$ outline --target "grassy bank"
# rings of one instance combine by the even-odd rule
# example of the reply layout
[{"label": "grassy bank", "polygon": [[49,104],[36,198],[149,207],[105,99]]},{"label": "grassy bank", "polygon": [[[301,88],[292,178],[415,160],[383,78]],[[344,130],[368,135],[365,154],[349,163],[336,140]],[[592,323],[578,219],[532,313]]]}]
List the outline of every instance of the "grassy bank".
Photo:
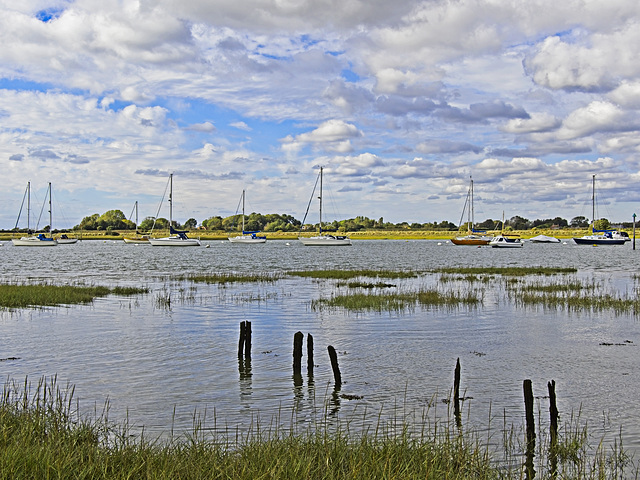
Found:
[{"label": "grassy bank", "polygon": [[[20,384],[7,380],[0,403],[0,479],[243,479],[462,479],[484,480],[533,478],[532,474],[542,478],[587,479],[632,478],[639,470],[618,442],[612,448],[601,444],[594,449],[589,445],[587,427],[580,427],[575,418],[561,427],[554,447],[549,447],[546,433],[539,429],[537,447],[527,470],[523,448],[515,428],[503,427],[503,448],[489,448],[473,433],[463,431],[452,422],[443,421],[412,435],[399,419],[391,428],[380,424],[374,431],[357,433],[346,423],[329,430],[324,424],[313,424],[301,432],[285,432],[255,429],[251,432],[239,432],[234,441],[214,436],[195,421],[193,431],[183,436],[149,440],[132,434],[126,424],[116,425],[106,420],[106,412],[96,418],[80,416],[72,387],[58,388],[55,378],[48,382],[41,379],[34,388],[26,381]],[[491,439],[491,431],[482,437]]]},{"label": "grassy bank", "polygon": [[149,292],[147,288],[122,287],[86,286],[38,284],[0,284],[0,309],[12,309],[43,306],[53,306],[75,304],[89,303],[96,298],[113,294],[118,295],[135,295]]}]

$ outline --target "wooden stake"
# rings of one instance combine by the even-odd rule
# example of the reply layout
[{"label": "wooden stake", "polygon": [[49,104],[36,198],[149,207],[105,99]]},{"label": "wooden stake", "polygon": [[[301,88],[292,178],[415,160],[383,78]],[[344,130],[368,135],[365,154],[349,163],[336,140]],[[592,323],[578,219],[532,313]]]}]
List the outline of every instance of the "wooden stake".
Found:
[{"label": "wooden stake", "polygon": [[336,388],[340,388],[341,384],[341,374],[339,368],[337,356],[336,352],[333,346],[329,345],[328,350],[329,355],[334,376],[334,379]]}]

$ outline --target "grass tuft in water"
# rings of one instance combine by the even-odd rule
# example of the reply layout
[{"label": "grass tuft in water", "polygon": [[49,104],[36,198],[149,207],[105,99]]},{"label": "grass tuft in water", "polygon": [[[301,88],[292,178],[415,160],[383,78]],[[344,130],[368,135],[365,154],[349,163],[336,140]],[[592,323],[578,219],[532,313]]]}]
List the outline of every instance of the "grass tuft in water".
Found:
[{"label": "grass tuft in water", "polygon": [[569,267],[543,267],[462,267],[440,268],[433,271],[437,273],[441,273],[467,275],[494,275],[513,276],[536,275],[551,275],[576,273],[578,269]]},{"label": "grass tuft in water", "polygon": [[399,278],[414,278],[418,276],[417,272],[407,271],[375,270],[363,270],[321,270],[299,271],[290,271],[286,273],[293,276],[330,279],[343,279],[345,280],[359,277],[378,278],[396,279]]},{"label": "grass tuft in water", "polygon": [[330,298],[312,300],[311,306],[312,310],[321,310],[325,308],[342,308],[355,311],[397,312],[413,308],[417,305],[426,306],[437,306],[454,307],[462,305],[473,306],[482,302],[473,292],[467,292],[461,295],[455,292],[440,292],[436,290],[424,289],[416,292],[370,294],[358,293],[343,295],[335,295]]},{"label": "grass tuft in water", "polygon": [[265,273],[257,274],[224,273],[212,273],[214,274],[198,275],[193,275],[186,277],[189,280],[198,283],[216,284],[239,283],[264,282],[274,282],[280,278],[280,276],[275,274],[269,274]]},{"label": "grass tuft in water", "polygon": [[114,294],[127,296],[148,293],[148,288],[123,287],[85,286],[70,285],[62,286],[43,284],[0,284],[0,308],[9,309],[25,308],[30,307],[90,303],[96,298]]}]

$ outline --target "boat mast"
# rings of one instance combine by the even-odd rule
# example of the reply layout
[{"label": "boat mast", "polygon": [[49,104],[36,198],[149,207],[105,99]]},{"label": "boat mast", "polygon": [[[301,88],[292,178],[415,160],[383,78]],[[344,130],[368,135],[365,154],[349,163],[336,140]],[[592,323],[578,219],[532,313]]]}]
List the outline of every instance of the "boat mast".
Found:
[{"label": "boat mast", "polygon": [[136,212],[135,221],[135,227],[137,231],[138,221],[138,201],[135,201],[135,214]]},{"label": "boat mast", "polygon": [[470,226],[470,231],[473,232],[474,224],[474,212],[473,183],[472,177],[470,176]]},{"label": "boat mast", "polygon": [[242,195],[242,232],[244,235],[245,225],[245,191],[243,188]]},{"label": "boat mast", "polygon": [[322,233],[322,198],[323,176],[323,167],[320,167],[320,194],[318,198],[319,198],[319,230],[320,236]]},{"label": "boat mast", "polygon": [[168,199],[170,210],[170,215],[169,226],[170,226],[169,230],[171,230],[172,224],[172,183],[173,173],[171,173],[170,176],[170,190]]},{"label": "boat mast", "polygon": [[50,216],[49,229],[50,235],[53,236],[52,219],[52,191],[51,182],[49,182],[49,218]]},{"label": "boat mast", "polygon": [[596,175],[594,174],[593,173],[592,180],[592,233],[595,226],[595,179]]},{"label": "boat mast", "polygon": [[30,182],[29,180],[27,187],[27,195],[28,193],[27,201],[28,199],[27,214],[28,218],[27,235],[31,234],[30,233]]}]

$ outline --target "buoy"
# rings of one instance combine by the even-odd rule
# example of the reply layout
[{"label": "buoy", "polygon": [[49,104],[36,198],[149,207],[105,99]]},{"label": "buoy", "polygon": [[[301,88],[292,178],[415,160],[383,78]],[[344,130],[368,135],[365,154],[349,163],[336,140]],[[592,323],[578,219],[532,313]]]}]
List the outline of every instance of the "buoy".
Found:
[{"label": "buoy", "polygon": [[206,248],[210,248],[210,244],[206,244],[205,247]]}]

